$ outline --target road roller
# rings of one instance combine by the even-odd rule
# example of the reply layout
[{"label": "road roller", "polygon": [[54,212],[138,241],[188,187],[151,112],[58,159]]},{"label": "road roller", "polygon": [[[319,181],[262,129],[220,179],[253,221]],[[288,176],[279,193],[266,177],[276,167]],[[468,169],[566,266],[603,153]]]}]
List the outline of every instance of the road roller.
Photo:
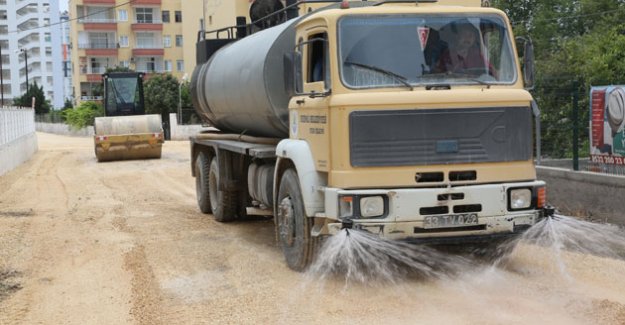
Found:
[{"label": "road roller", "polygon": [[164,139],[161,116],[157,114],[145,114],[143,87],[143,74],[135,72],[112,72],[103,75],[105,116],[96,118],[94,127],[95,131],[94,139],[95,147],[95,154],[99,162],[120,160],[160,158]]}]

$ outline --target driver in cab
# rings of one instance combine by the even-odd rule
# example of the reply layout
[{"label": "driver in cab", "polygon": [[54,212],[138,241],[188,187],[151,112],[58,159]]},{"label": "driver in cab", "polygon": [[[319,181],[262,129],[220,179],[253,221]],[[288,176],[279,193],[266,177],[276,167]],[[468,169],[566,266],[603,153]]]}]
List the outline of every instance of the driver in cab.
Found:
[{"label": "driver in cab", "polygon": [[449,48],[444,50],[436,67],[436,72],[457,73],[464,73],[474,75],[489,74],[496,77],[495,70],[482,54],[478,31],[471,24],[463,24],[455,26],[455,41],[450,44]]}]

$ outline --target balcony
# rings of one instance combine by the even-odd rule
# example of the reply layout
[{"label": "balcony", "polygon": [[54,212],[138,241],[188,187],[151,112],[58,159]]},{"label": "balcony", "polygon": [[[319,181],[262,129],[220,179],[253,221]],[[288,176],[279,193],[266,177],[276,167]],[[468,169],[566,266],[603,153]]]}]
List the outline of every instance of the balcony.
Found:
[{"label": "balcony", "polygon": [[133,56],[163,56],[164,54],[164,49],[160,48],[134,48],[132,51]]},{"label": "balcony", "polygon": [[87,74],[87,81],[90,82],[95,82],[97,83],[102,82],[102,74]]},{"label": "balcony", "polygon": [[162,0],[135,0],[130,4],[133,6],[142,6],[146,5],[153,6],[159,6],[162,4]]},{"label": "balcony", "polygon": [[100,5],[105,4],[110,5],[114,5],[116,4],[116,0],[83,0],[83,4],[91,4]]},{"label": "balcony", "polygon": [[79,24],[80,23],[87,24],[92,24],[90,23],[97,24],[106,24],[117,23],[117,20],[114,18],[99,18],[87,17],[85,18],[78,19]]},{"label": "balcony", "polygon": [[117,29],[117,22],[113,19],[111,20],[114,22],[84,22],[82,27],[86,30],[96,31],[111,30],[116,31]]},{"label": "balcony", "polygon": [[78,49],[86,51],[86,56],[117,56],[118,52],[117,43],[108,42],[102,41],[94,41],[86,43],[78,43]]},{"label": "balcony", "polygon": [[150,20],[136,20],[132,23],[131,28],[134,31],[162,31],[163,29],[163,25],[161,20],[159,19],[154,19]]},{"label": "balcony", "polygon": [[114,7],[92,6],[85,6],[79,5],[77,8],[77,15],[82,18],[78,19],[78,23],[82,24],[85,30],[117,30],[117,22]]}]

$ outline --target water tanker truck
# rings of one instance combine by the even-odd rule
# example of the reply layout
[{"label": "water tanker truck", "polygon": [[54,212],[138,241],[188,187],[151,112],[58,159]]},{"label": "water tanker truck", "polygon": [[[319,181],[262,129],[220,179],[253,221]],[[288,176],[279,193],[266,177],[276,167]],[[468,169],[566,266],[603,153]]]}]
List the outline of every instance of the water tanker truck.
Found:
[{"label": "water tanker truck", "polygon": [[545,216],[545,182],[537,180],[533,159],[533,122],[539,113],[527,88],[532,84],[532,43],[522,41],[523,70],[508,18],[501,10],[482,6],[481,1],[411,1],[359,1],[324,4],[288,0],[285,9],[272,15],[286,15],[283,23],[251,33],[260,24],[239,24],[234,28],[199,34],[198,63],[191,80],[192,97],[197,114],[220,131],[201,133],[190,138],[192,173],[196,180],[197,200],[200,210],[224,222],[251,215],[271,216],[275,221],[277,239],[290,269],[303,270],[314,260],[320,238],[336,234],[344,227],[351,227],[387,238],[425,244],[462,245],[495,243],[522,233]]}]

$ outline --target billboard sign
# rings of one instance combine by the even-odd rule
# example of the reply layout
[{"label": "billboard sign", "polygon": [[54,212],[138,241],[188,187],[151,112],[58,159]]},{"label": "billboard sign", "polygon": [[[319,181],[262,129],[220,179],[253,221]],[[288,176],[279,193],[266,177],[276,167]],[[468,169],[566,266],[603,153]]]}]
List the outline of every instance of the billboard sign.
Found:
[{"label": "billboard sign", "polygon": [[591,162],[599,164],[614,165],[625,166],[625,86],[591,87],[590,120],[590,146]]}]

